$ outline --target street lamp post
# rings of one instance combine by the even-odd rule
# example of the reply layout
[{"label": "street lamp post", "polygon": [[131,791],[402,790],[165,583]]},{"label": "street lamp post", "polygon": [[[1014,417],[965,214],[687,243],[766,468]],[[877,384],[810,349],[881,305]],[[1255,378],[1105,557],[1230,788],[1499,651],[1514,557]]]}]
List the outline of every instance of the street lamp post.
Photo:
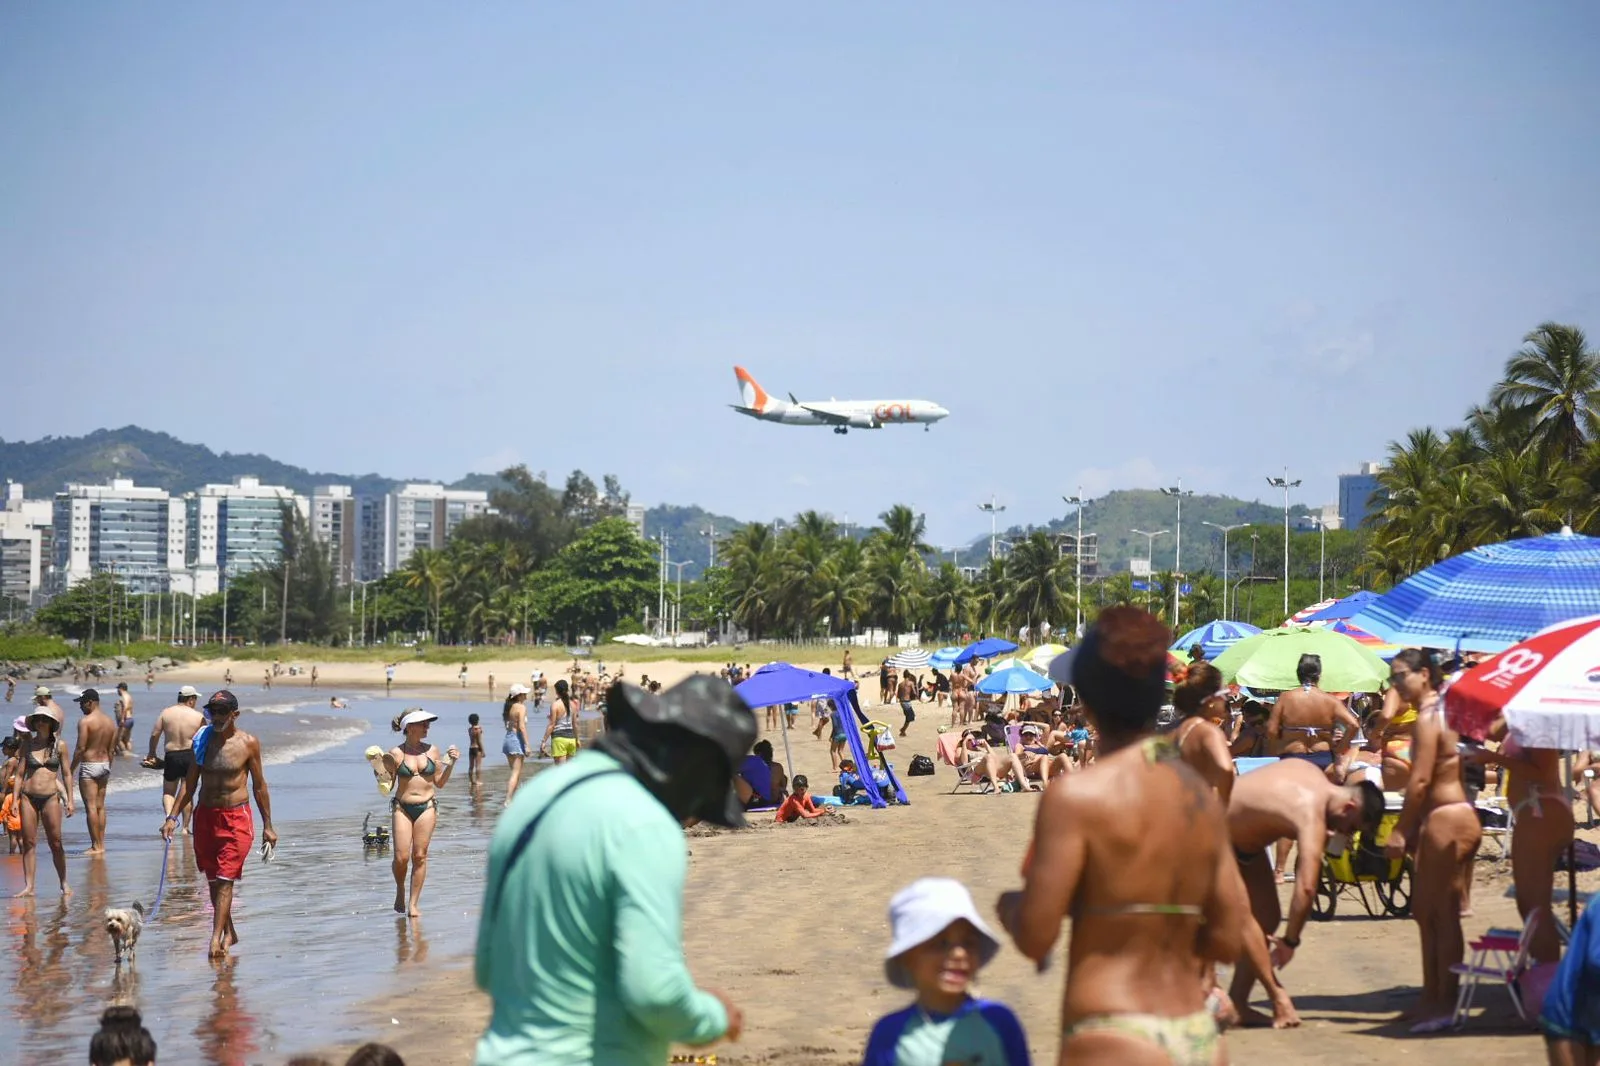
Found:
[{"label": "street lamp post", "polygon": [[1075,590],[1076,612],[1074,635],[1074,641],[1082,630],[1081,590],[1082,572],[1083,509],[1089,500],[1084,496],[1081,484],[1073,496],[1063,498],[1064,502],[1076,507],[1077,529],[1077,538],[1075,544]]},{"label": "street lamp post", "polygon": [[689,564],[690,560],[675,562],[669,561],[668,565],[677,568],[676,579],[676,596],[673,608],[673,632],[675,636],[681,635],[681,613],[682,579],[683,567]]},{"label": "street lamp post", "polygon": [[1164,530],[1149,532],[1133,528],[1130,533],[1147,537],[1147,569],[1151,572],[1146,574],[1147,582],[1147,605],[1153,604],[1153,583],[1150,579],[1153,575],[1153,542],[1156,537],[1167,534],[1170,530]]},{"label": "street lamp post", "polygon": [[1006,510],[1006,505],[997,505],[997,498],[992,495],[990,502],[978,505],[978,509],[989,513],[991,520],[991,531],[990,554],[991,561],[996,557],[997,515]]},{"label": "street lamp post", "polygon": [[1283,607],[1285,619],[1289,617],[1289,490],[1298,487],[1303,483],[1300,479],[1289,481],[1287,467],[1285,467],[1283,476],[1278,478],[1267,476],[1267,482],[1273,487],[1282,489],[1284,494],[1283,514],[1284,518],[1284,571]]},{"label": "street lamp post", "polygon": [[1223,618],[1232,619],[1228,612],[1228,584],[1229,576],[1228,545],[1228,534],[1235,529],[1246,528],[1247,524],[1223,525],[1203,520],[1203,525],[1221,530],[1224,538],[1223,561],[1223,583],[1224,587]]},{"label": "street lamp post", "polygon": [[713,569],[716,565],[716,531],[714,527],[709,527],[702,532],[707,537],[708,543],[708,564],[707,569]]},{"label": "street lamp post", "polygon": [[[1259,545],[1260,533],[1251,533],[1252,550],[1250,578],[1256,578],[1256,563]],[[1253,622],[1253,600],[1255,583],[1252,579],[1248,602],[1247,613],[1250,617],[1245,620]]]},{"label": "street lamp post", "polygon": [[1193,491],[1182,490],[1182,479],[1179,478],[1176,486],[1171,488],[1161,487],[1161,494],[1176,498],[1177,504],[1177,516],[1175,538],[1174,594],[1174,608],[1173,625],[1175,630],[1180,627],[1181,557],[1181,510],[1183,496],[1193,496]]}]

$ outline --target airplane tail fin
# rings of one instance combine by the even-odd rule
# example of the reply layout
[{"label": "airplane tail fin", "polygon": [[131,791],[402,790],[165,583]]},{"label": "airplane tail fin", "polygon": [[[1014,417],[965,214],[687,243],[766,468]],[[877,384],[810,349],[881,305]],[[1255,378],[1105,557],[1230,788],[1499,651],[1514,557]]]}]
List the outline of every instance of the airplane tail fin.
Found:
[{"label": "airplane tail fin", "polygon": [[741,399],[744,407],[760,412],[765,412],[775,405],[769,396],[756,381],[743,367],[735,366],[736,377],[740,385]]}]

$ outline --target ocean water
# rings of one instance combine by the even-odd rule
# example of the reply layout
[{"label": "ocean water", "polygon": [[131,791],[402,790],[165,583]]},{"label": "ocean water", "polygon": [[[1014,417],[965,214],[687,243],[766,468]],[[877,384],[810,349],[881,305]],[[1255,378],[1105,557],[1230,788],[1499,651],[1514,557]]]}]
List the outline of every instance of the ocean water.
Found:
[{"label": "ocean water", "polygon": [[[500,753],[500,703],[349,696],[346,709],[330,709],[327,696],[281,686],[268,692],[235,688],[244,707],[240,727],[260,738],[279,843],[273,862],[252,855],[236,895],[234,914],[241,941],[227,962],[206,958],[211,919],[207,891],[186,837],[175,837],[169,853],[157,833],[162,819],[160,774],[119,758],[107,802],[107,855],[89,858],[82,810],[65,824],[71,899],[62,903],[49,853],[41,835],[36,899],[11,899],[22,886],[21,856],[0,854],[0,901],[9,934],[0,945],[0,987],[10,990],[1,1009],[0,1063],[83,1062],[101,1010],[116,1002],[137,1006],[159,1046],[161,1063],[280,1063],[292,1054],[354,1035],[343,1028],[344,1008],[388,989],[401,989],[436,960],[470,953],[476,931],[487,840],[500,812],[508,770]],[[363,819],[388,826],[391,813],[362,754],[371,743],[387,748],[398,740],[388,723],[402,708],[420,704],[440,716],[428,738],[440,747],[467,747],[467,714],[477,712],[485,728],[485,782],[476,796],[469,790],[464,759],[441,794],[420,920],[395,915],[391,855],[362,848]],[[167,874],[159,914],[144,928],[134,965],[116,969],[102,919],[105,908],[154,903],[165,859]],[[142,752],[155,709],[144,699],[135,729],[136,748]]]}]

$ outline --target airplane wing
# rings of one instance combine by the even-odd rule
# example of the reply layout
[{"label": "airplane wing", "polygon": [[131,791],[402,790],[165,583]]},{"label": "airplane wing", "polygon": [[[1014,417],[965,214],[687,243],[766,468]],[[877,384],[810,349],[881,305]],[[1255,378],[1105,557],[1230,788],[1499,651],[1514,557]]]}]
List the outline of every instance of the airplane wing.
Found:
[{"label": "airplane wing", "polygon": [[833,425],[846,425],[850,423],[850,417],[834,412],[804,404],[798,404],[802,409]]}]

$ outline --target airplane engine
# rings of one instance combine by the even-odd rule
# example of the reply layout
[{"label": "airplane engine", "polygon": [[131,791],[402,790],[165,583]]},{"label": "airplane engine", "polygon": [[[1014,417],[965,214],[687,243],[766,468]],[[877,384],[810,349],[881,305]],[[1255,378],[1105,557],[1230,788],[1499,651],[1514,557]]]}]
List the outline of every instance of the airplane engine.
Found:
[{"label": "airplane engine", "polygon": [[880,428],[880,424],[873,416],[866,414],[857,414],[851,416],[848,423],[849,427],[861,429],[875,429]]}]

